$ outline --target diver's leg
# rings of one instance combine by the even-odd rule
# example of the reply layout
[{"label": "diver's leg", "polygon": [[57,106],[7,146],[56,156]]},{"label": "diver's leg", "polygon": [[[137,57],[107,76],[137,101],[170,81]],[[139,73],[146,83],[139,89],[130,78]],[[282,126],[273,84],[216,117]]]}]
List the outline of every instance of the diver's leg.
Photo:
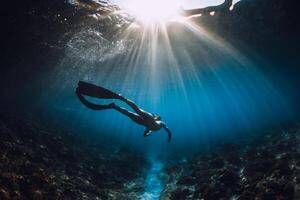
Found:
[{"label": "diver's leg", "polygon": [[131,107],[135,112],[140,113],[141,111],[141,109],[132,101],[128,99],[124,98],[120,99],[123,101]]},{"label": "diver's leg", "polygon": [[87,107],[94,110],[100,110],[109,109],[113,107],[113,103],[112,103],[108,105],[99,105],[92,103],[85,99],[81,93],[77,90],[76,89],[76,93],[80,101]]},{"label": "diver's leg", "polygon": [[120,95],[121,96],[120,100],[121,100],[130,106],[137,114],[141,115],[144,119],[148,119],[148,118],[152,119],[153,118],[152,114],[149,113],[141,109],[132,101],[123,97]]},{"label": "diver's leg", "polygon": [[124,108],[120,107],[115,104],[110,104],[111,108],[112,108],[125,115],[135,122],[141,125],[144,125],[144,119],[139,115],[135,113],[129,111]]}]

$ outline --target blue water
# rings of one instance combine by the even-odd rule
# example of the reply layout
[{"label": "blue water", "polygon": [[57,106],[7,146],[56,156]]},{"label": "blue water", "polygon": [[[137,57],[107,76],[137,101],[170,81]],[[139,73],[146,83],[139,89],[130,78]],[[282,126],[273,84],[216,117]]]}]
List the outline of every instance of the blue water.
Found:
[{"label": "blue water", "polygon": [[[146,152],[161,154],[175,152],[179,149],[195,151],[210,145],[213,141],[247,137],[261,129],[275,125],[288,120],[292,114],[293,107],[290,103],[290,99],[282,93],[283,89],[278,87],[264,72],[260,70],[263,66],[268,65],[268,61],[258,62],[253,61],[229,44],[199,27],[178,23],[163,27],[149,27],[145,29],[139,29],[134,27],[118,38],[113,38],[111,42],[104,40],[99,32],[88,29],[75,34],[66,47],[64,57],[57,66],[53,66],[53,70],[42,75],[34,84],[39,83],[44,89],[38,94],[34,106],[41,108],[46,116],[51,116],[64,126],[73,128],[74,132],[87,137],[93,135],[101,142],[116,145],[120,144],[137,148]],[[100,111],[89,110],[80,103],[74,93],[78,80],[84,80],[110,89],[134,101],[144,110],[161,115],[173,133],[173,140],[171,144],[167,144],[167,135],[163,130],[154,133],[145,139],[143,135],[144,127],[138,125],[119,113],[110,110]],[[90,99],[95,102],[110,103],[110,101],[100,101],[96,99]],[[127,106],[117,101],[115,103],[126,107]]]},{"label": "blue water", "polygon": [[151,167],[146,173],[145,184],[144,189],[144,193],[141,194],[139,198],[142,200],[158,200],[162,191],[164,188],[164,184],[162,180],[162,176],[164,172],[163,169],[163,163],[158,160],[152,160],[151,163]]}]

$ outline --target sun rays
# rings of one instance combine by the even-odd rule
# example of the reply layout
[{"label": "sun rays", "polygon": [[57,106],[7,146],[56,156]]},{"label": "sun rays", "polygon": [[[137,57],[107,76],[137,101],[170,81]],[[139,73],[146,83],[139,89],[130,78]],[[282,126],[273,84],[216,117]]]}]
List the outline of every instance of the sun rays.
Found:
[{"label": "sun rays", "polygon": [[119,1],[119,5],[127,12],[134,16],[138,21],[145,24],[154,22],[159,23],[163,23],[178,15],[178,11],[181,5],[183,0],[146,0],[140,1],[142,0],[121,0],[123,1]]},{"label": "sun rays", "polygon": [[[95,21],[93,28],[83,29],[84,34],[74,34],[67,49],[66,58],[58,70],[63,71],[65,77],[77,76],[67,79],[71,81],[82,79],[114,90],[135,101],[139,106],[154,113],[160,114],[172,129],[176,138],[175,143],[183,141],[196,142],[200,138],[208,139],[222,132],[229,132],[240,127],[251,127],[251,123],[260,117],[262,122],[275,116],[272,112],[276,112],[281,109],[279,105],[281,99],[280,95],[269,80],[258,70],[256,66],[223,39],[219,34],[210,32],[204,27],[199,25],[194,19],[202,16],[194,16],[193,18],[185,17],[165,21],[147,20],[143,22],[137,19],[133,19],[123,24],[113,24],[105,29],[98,29],[98,25],[103,21]],[[134,141],[141,141],[142,146],[147,142],[134,133],[143,131],[141,127],[136,126],[113,112],[102,112],[97,119],[108,129],[117,134],[122,133],[127,142],[129,137]],[[116,11],[101,20],[109,18],[113,19],[123,11]],[[148,141],[153,141],[160,137],[153,136]],[[120,50],[115,44],[124,44]],[[208,14],[204,17],[217,18]],[[121,26],[115,30],[115,25]]]}]

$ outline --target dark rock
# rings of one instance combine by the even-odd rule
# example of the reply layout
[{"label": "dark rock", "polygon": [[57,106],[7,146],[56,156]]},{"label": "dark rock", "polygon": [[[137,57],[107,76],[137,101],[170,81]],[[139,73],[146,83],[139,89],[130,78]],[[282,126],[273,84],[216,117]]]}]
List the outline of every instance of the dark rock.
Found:
[{"label": "dark rock", "polygon": [[16,190],[12,192],[11,195],[12,199],[18,200],[22,199],[22,195],[21,195],[20,191]]},{"label": "dark rock", "polygon": [[261,199],[264,200],[276,200],[276,196],[274,192],[270,191],[266,191],[268,192],[264,192],[261,196]]},{"label": "dark rock", "polygon": [[219,176],[218,179],[219,180],[223,183],[229,185],[235,185],[237,184],[239,180],[239,176],[238,173],[235,172],[231,170],[227,170]]},{"label": "dark rock", "polygon": [[243,191],[241,194],[239,199],[242,200],[253,200],[253,198],[255,195],[255,194],[251,192],[246,190],[247,191]]},{"label": "dark rock", "polygon": [[185,185],[190,186],[195,184],[196,183],[196,179],[194,177],[190,176],[184,176],[180,178],[179,179],[177,183],[177,184],[181,185]]},{"label": "dark rock", "polygon": [[3,200],[10,200],[11,198],[10,193],[5,189],[1,187],[0,188],[0,199]]},{"label": "dark rock", "polygon": [[206,184],[201,186],[201,197],[205,199],[206,200],[214,200],[221,199],[224,195],[224,191],[222,187],[219,187],[215,185],[210,185]]},{"label": "dark rock", "polygon": [[210,167],[215,168],[220,168],[224,167],[225,163],[223,159],[219,157],[218,157],[216,158],[215,158],[209,161],[209,163]]},{"label": "dark rock", "polygon": [[271,169],[274,174],[278,177],[284,176],[289,177],[291,175],[292,171],[289,166],[289,163],[288,162],[283,160],[284,161],[280,161],[275,164],[272,168],[273,169]]},{"label": "dark rock", "polygon": [[270,181],[267,185],[267,189],[274,192],[276,196],[281,196],[285,198],[286,199],[293,199],[294,197],[294,186],[290,182],[284,181]]},{"label": "dark rock", "polygon": [[29,197],[34,200],[40,200],[45,199],[45,197],[42,191],[37,189],[32,189],[30,192],[30,193]]},{"label": "dark rock", "polygon": [[294,199],[295,192],[295,188],[293,184],[290,182],[288,183],[284,183],[281,185],[280,194],[288,200],[290,200]]},{"label": "dark rock", "polygon": [[192,176],[195,177],[198,185],[202,185],[201,184],[209,182],[209,180],[211,176],[213,173],[213,172],[209,170],[205,170],[195,169],[197,170],[193,171]]},{"label": "dark rock", "polygon": [[122,149],[122,153],[113,153],[115,149],[111,150],[104,146],[92,146],[88,140],[74,140],[68,135],[49,132],[36,125],[32,121],[25,118],[19,120],[16,118],[0,117],[0,119],[7,119],[3,122],[0,121],[0,124],[5,124],[7,128],[1,130],[9,132],[10,137],[0,141],[0,146],[5,146],[5,151],[0,151],[0,199],[47,199],[50,197],[54,199],[96,199],[96,197],[106,200],[110,192],[117,190],[121,194],[126,196],[129,192],[137,193],[137,191],[127,190],[123,184],[134,180],[141,176],[143,170],[146,166],[146,161],[136,153],[129,149]]},{"label": "dark rock", "polygon": [[[205,155],[200,155],[195,159],[188,162],[190,164],[181,169],[183,174],[173,181],[178,183],[176,191],[180,193],[187,186],[192,185],[195,190],[192,195],[194,199],[214,200],[227,199],[235,197],[241,200],[294,200],[297,195],[295,188],[299,187],[300,174],[299,167],[299,157],[297,152],[299,149],[298,145],[300,141],[300,137],[296,134],[300,132],[294,130],[290,132],[280,130],[272,134],[258,135],[259,139],[254,142],[248,142],[239,150],[232,148],[227,151],[219,152],[219,148],[214,152],[205,153]],[[238,156],[239,162],[229,162],[230,158],[236,159]],[[290,148],[286,149],[287,142]],[[288,142],[292,138],[293,142]],[[183,196],[181,199],[187,198]]]},{"label": "dark rock", "polygon": [[247,178],[252,179],[260,178],[261,176],[269,171],[275,163],[273,160],[265,159],[258,159],[256,160],[251,162],[246,165],[244,172]]},{"label": "dark rock", "polygon": [[230,153],[232,154],[227,155],[226,159],[230,164],[235,165],[240,165],[242,161],[239,155],[234,153]]},{"label": "dark rock", "polygon": [[173,200],[186,199],[190,192],[188,189],[178,189],[174,190],[171,194],[171,200]]}]

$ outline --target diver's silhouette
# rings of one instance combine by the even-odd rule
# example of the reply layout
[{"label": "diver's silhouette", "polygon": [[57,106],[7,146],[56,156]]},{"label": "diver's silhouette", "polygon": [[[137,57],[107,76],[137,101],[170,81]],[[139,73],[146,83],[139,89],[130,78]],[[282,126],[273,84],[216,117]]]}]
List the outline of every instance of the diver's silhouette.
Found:
[{"label": "diver's silhouette", "polygon": [[[113,109],[125,115],[131,119],[138,124],[139,124],[147,128],[144,132],[144,136],[149,136],[153,131],[157,131],[164,128],[168,135],[168,142],[170,142],[172,137],[172,133],[163,121],[161,121],[161,117],[157,115],[152,114],[141,109],[132,101],[123,97],[122,95],[113,92],[104,88],[88,83],[81,81],[79,81],[76,89],[76,93],[82,103],[89,108],[95,110]],[[114,103],[111,103],[107,105],[100,105],[92,103],[85,99],[83,95],[104,99],[115,99],[120,100],[124,102],[132,108],[135,112],[131,112],[126,109],[119,106]]]},{"label": "diver's silhouette", "polygon": [[228,12],[233,4],[233,0],[225,0],[224,2],[218,5],[214,6],[209,6],[204,8],[200,8],[190,9],[186,10],[182,8],[179,10],[182,15],[187,17],[200,14],[203,15],[208,15],[212,12]]}]

